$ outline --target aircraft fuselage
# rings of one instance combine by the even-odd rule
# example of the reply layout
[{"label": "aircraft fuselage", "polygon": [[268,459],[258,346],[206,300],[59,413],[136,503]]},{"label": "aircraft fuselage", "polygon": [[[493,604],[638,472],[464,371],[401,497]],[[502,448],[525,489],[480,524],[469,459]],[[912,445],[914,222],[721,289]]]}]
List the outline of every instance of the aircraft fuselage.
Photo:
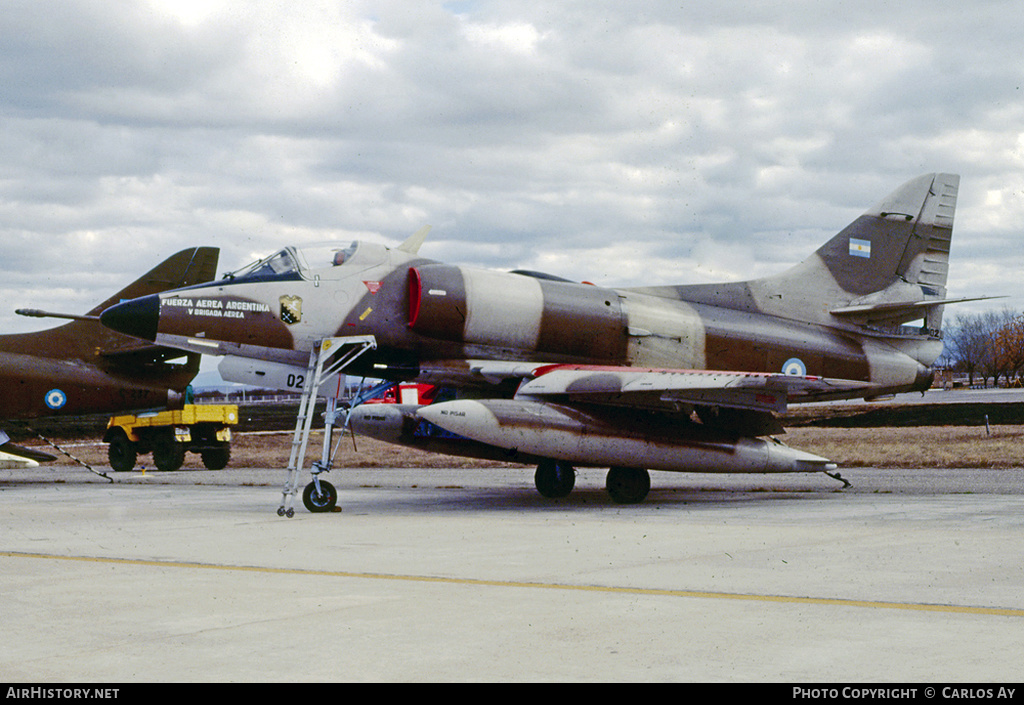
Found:
[{"label": "aircraft fuselage", "polygon": [[[469,372],[459,380],[461,360],[486,360],[623,365],[633,367],[783,372],[870,382],[880,394],[921,388],[930,381],[929,365],[941,350],[941,343],[917,336],[913,345],[891,336],[860,334],[838,321],[835,326],[796,320],[753,310],[733,309],[696,300],[666,297],[629,289],[618,290],[532,275],[491,271],[443,264],[371,243],[354,243],[342,265],[255,270],[208,284],[150,296],[116,306],[103,315],[104,324],[171,347],[212,354],[260,358],[304,367],[315,342],[326,337],[374,335],[379,346],[350,373],[390,379],[416,379],[421,364],[449,361],[453,382],[472,382]],[[297,262],[303,255],[293,250],[290,256]]]},{"label": "aircraft fuselage", "polygon": [[96,366],[79,361],[37,357],[12,353],[0,353],[0,396],[4,397],[0,405],[0,418],[30,418],[58,415],[76,415],[130,409],[164,408],[180,404],[181,396],[175,389],[183,389],[195,372],[191,372],[167,378],[145,380],[138,377],[112,375]]}]

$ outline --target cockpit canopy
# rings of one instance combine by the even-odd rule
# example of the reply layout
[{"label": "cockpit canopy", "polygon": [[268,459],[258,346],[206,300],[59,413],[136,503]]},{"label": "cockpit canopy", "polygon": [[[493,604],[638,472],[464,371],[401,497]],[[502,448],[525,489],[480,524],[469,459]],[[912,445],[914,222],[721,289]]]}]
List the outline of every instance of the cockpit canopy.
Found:
[{"label": "cockpit canopy", "polygon": [[225,275],[225,279],[236,282],[245,282],[275,280],[311,280],[329,278],[341,278],[348,272],[358,271],[388,262],[388,248],[379,244],[360,241],[354,241],[345,247],[337,243],[321,243],[303,246],[291,246]]}]

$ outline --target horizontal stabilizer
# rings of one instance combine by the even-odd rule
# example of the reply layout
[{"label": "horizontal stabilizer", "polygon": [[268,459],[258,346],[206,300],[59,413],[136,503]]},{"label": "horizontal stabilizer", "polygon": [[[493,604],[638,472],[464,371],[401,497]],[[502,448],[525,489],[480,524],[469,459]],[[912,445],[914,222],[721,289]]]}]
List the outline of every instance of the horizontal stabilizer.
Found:
[{"label": "horizontal stabilizer", "polygon": [[12,454],[0,451],[0,469],[21,469],[38,467],[39,463],[35,461]]},{"label": "horizontal stabilizer", "polygon": [[990,300],[1003,297],[972,297],[968,298],[922,300],[899,302],[885,302],[849,305],[833,309],[829,313],[860,323],[898,323],[919,318],[929,311],[938,306],[968,302]]}]

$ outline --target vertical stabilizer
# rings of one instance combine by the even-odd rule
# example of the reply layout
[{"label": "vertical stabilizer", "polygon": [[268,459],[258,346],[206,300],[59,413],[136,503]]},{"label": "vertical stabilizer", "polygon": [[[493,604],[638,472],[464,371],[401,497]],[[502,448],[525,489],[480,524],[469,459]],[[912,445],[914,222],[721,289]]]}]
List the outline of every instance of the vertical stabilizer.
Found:
[{"label": "vertical stabilizer", "polygon": [[909,181],[863,214],[815,253],[841,289],[856,298],[884,290],[897,281],[919,286],[925,294],[941,297],[945,295],[945,286],[948,274],[948,261],[959,177],[951,174],[928,174]]},{"label": "vertical stabilizer", "polygon": [[162,262],[123,289],[89,311],[89,315],[98,315],[111,306],[121,301],[145,296],[169,290],[207,282],[215,278],[219,255],[219,248],[211,247],[192,247],[177,253]]},{"label": "vertical stabilizer", "polygon": [[945,299],[952,231],[959,177],[952,174],[927,174],[908,181],[861,215],[804,261],[780,275],[751,282],[750,288],[762,309],[781,315],[824,322],[835,320],[836,315],[847,322],[863,325],[891,326],[926,317],[926,327],[936,329],[940,326],[942,305],[927,306],[922,303],[932,300],[939,302]]},{"label": "vertical stabilizer", "polygon": [[[100,324],[98,320],[75,320],[56,328],[32,333],[0,335],[0,351],[33,355],[45,358],[58,358],[92,360],[98,356],[128,352],[145,347],[139,340],[119,334]],[[86,316],[96,316],[111,306],[123,300],[145,296],[171,289],[203,283],[215,278],[220,249],[213,247],[192,247],[174,254],[121,290],[90,310]]]},{"label": "vertical stabilizer", "polygon": [[928,329],[939,329],[949,267],[949,255],[959,179],[955,174],[931,173],[907,181],[848,225],[805,260],[778,275],[742,282],[633,289],[648,294],[731,309],[763,313],[799,321],[833,325],[838,322],[886,327],[924,318]]}]

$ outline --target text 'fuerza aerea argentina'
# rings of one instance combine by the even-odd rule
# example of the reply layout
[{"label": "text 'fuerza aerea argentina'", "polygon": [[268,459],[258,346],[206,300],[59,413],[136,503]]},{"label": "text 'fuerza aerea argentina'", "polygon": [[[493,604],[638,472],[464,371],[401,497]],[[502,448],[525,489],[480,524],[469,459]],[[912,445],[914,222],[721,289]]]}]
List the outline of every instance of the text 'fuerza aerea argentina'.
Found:
[{"label": "text 'fuerza aerea argentina'", "polygon": [[266,304],[261,302],[217,299],[194,299],[177,297],[165,299],[161,302],[162,306],[184,308],[189,315],[200,316],[234,318],[245,318],[245,312],[269,313],[272,309]]}]

